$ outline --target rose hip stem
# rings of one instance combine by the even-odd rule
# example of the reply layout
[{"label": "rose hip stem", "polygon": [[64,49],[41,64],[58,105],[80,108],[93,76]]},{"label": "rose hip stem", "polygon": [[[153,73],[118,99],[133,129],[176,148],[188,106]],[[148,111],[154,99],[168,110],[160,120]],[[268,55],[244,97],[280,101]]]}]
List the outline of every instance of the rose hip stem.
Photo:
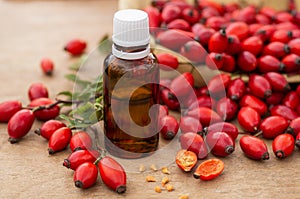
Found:
[{"label": "rose hip stem", "polygon": [[56,97],[55,101],[56,100],[54,103],[47,105],[35,107],[31,108],[33,107],[24,107],[24,109],[28,109],[33,111],[33,112],[46,109],[50,109],[55,106],[59,104],[71,104],[76,103],[74,104],[79,104],[85,102],[82,100],[67,100],[57,99]]}]

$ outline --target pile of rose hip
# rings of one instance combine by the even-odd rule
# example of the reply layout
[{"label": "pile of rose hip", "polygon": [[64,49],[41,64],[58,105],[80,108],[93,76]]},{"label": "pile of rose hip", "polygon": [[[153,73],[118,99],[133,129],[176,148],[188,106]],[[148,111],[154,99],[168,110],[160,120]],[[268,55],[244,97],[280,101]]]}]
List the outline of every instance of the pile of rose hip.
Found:
[{"label": "pile of rose hip", "polygon": [[[243,72],[257,72],[261,73],[272,72],[278,72],[293,73],[299,71],[300,63],[300,12],[295,10],[287,11],[276,11],[271,8],[264,7],[260,8],[250,5],[243,8],[234,3],[223,5],[218,4],[211,1],[202,0],[196,1],[195,5],[190,5],[183,0],[181,1],[153,0],[153,5],[144,9],[148,14],[152,33],[158,43],[186,57],[191,61],[199,64],[204,63],[210,68],[222,70],[228,72],[242,71]],[[209,56],[206,56],[208,51]]]},{"label": "pile of rose hip", "polygon": [[[74,182],[76,187],[83,188],[88,188],[95,184],[98,178],[98,172],[100,175],[103,183],[118,193],[124,193],[126,190],[126,174],[122,166],[115,160],[109,156],[105,156],[105,152],[101,149],[95,150],[95,144],[88,133],[83,131],[76,131],[67,127],[66,124],[56,119],[61,111],[59,104],[64,103],[73,103],[70,101],[50,100],[47,87],[41,83],[32,83],[28,90],[28,96],[30,101],[29,105],[23,107],[21,102],[17,100],[10,100],[0,103],[0,122],[8,123],[7,129],[9,138],[8,141],[12,144],[19,142],[23,137],[29,133],[36,119],[43,122],[42,126],[34,131],[48,141],[48,151],[50,155],[69,148],[72,152],[67,159],[64,160],[63,165],[68,168],[74,170]],[[75,56],[82,54],[86,46],[85,42],[75,38],[67,43],[64,50]],[[46,75],[52,75],[54,67],[52,60],[45,57],[41,62],[41,68]]]},{"label": "pile of rose hip", "polygon": [[[300,148],[300,85],[293,91],[286,79],[282,74],[275,72],[268,72],[263,75],[259,74],[250,74],[247,82],[239,77],[233,78],[228,74],[223,73],[216,75],[209,81],[207,85],[200,88],[191,87],[194,83],[192,73],[186,72],[171,80],[162,80],[160,92],[161,100],[160,119],[162,128],[161,133],[164,138],[170,139],[175,136],[180,127],[181,132],[180,139],[181,147],[194,152],[201,159],[206,158],[209,151],[214,155],[218,157],[224,157],[232,153],[235,148],[235,141],[239,133],[237,127],[230,122],[236,118],[245,134],[239,141],[242,150],[249,157],[256,160],[269,159],[269,155],[267,147],[263,140],[257,137],[261,135],[266,139],[273,139],[272,149],[276,157],[280,158],[284,158],[292,154],[296,145]],[[179,122],[173,117],[168,115],[168,109],[179,110],[180,107],[183,111]],[[196,101],[189,101],[191,94],[198,96]],[[183,96],[185,100],[180,105],[178,98]]]}]

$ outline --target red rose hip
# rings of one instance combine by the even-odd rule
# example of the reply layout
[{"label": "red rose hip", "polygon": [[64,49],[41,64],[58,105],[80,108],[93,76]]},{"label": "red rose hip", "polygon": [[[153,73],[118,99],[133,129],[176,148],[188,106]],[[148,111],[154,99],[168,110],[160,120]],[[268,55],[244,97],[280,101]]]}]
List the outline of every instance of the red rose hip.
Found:
[{"label": "red rose hip", "polygon": [[54,64],[52,60],[48,58],[43,58],[41,61],[40,66],[44,74],[50,76],[52,75],[54,68]]},{"label": "red rose hip", "polygon": [[179,125],[175,117],[171,115],[165,115],[161,120],[162,130],[161,128],[160,133],[164,139],[169,140],[173,139],[176,135],[178,131],[179,127]]},{"label": "red rose hip", "polygon": [[208,133],[205,138],[205,142],[207,143],[208,147],[214,155],[221,157],[225,157],[229,155],[234,152],[235,148],[235,144],[233,140],[227,133],[223,132],[210,132],[212,133]]},{"label": "red rose hip", "polygon": [[125,192],[126,190],[126,174],[123,168],[117,161],[112,158],[108,156],[104,156],[106,157],[101,158],[97,164],[98,164],[98,167],[103,183],[111,189],[115,191],[120,194]]},{"label": "red rose hip", "polygon": [[64,46],[64,50],[70,53],[71,55],[76,56],[81,55],[84,51],[87,45],[86,42],[80,39],[73,39],[69,41],[68,41],[66,45]]},{"label": "red rose hip", "polygon": [[273,139],[277,136],[284,133],[288,127],[288,122],[284,117],[278,116],[269,116],[262,121],[260,125],[260,129],[262,132],[263,137],[267,139]]},{"label": "red rose hip", "polygon": [[92,138],[90,136],[87,132],[81,131],[80,132],[76,132],[72,137],[70,141],[70,148],[72,151],[81,150],[88,150],[92,148],[93,144]]},{"label": "red rose hip", "polygon": [[63,150],[68,146],[72,136],[72,132],[70,128],[66,127],[62,127],[54,132],[50,138],[48,144],[48,150],[49,154],[53,154],[55,153]]},{"label": "red rose hip", "polygon": [[242,128],[247,131],[251,133],[254,133],[258,131],[261,120],[260,116],[256,110],[250,107],[243,107],[239,110],[238,115],[238,121]]},{"label": "red rose hip", "polygon": [[285,158],[289,156],[293,153],[295,146],[295,140],[293,136],[289,134],[280,134],[282,135],[278,135],[273,141],[272,144],[272,148],[274,153],[277,158],[281,159]]},{"label": "red rose hip", "polygon": [[95,184],[98,177],[98,169],[96,165],[90,162],[86,162],[78,166],[74,173],[74,182],[76,187],[85,189],[90,187]]},{"label": "red rose hip", "polygon": [[184,134],[183,133],[180,137],[180,140],[181,148],[190,151],[194,152],[197,155],[198,159],[203,159],[207,157],[208,153],[208,151],[205,143],[202,137],[198,134],[194,132],[189,132]]},{"label": "red rose hip", "polygon": [[5,123],[9,121],[13,115],[22,109],[22,103],[20,101],[16,100],[10,100],[0,103],[0,122],[4,122]]},{"label": "red rose hip", "polygon": [[253,74],[251,76],[250,74],[248,85],[252,94],[260,98],[265,99],[263,98],[268,98],[272,93],[272,89],[270,84],[268,80],[262,76],[261,75]]},{"label": "red rose hip", "polygon": [[98,151],[94,150],[88,151],[90,150],[79,150],[72,152],[65,160],[64,158],[63,165],[67,168],[69,168],[75,171],[79,165],[80,165],[86,162],[90,162],[92,163],[96,161],[96,160],[99,156],[100,155]]},{"label": "red rose hip", "polygon": [[66,126],[63,122],[56,120],[48,120],[48,121],[44,123],[41,127],[35,130],[35,132],[36,134],[41,136],[45,138],[47,140],[49,140],[52,134],[58,129],[63,127],[67,127]]},{"label": "red rose hip", "polygon": [[14,114],[9,120],[7,128],[9,137],[8,140],[11,144],[13,144],[17,142],[29,132],[32,126],[35,119],[33,112],[31,110],[23,109]]},{"label": "red rose hip", "polygon": [[254,160],[267,160],[269,159],[269,155],[268,151],[267,146],[264,141],[254,136],[249,135],[245,135],[241,137],[239,142],[242,150],[247,157]]}]

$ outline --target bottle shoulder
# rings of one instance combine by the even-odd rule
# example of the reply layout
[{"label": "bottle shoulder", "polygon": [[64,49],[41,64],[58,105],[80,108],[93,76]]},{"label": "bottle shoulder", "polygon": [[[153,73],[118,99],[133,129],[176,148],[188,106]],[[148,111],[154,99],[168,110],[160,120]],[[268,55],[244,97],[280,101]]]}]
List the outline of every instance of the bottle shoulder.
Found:
[{"label": "bottle shoulder", "polygon": [[145,57],[140,59],[132,60],[121,59],[112,54],[110,54],[105,58],[104,63],[104,67],[116,67],[130,70],[134,68],[135,69],[141,68],[142,69],[151,68],[156,67],[157,63],[157,60],[154,54],[152,53]]}]

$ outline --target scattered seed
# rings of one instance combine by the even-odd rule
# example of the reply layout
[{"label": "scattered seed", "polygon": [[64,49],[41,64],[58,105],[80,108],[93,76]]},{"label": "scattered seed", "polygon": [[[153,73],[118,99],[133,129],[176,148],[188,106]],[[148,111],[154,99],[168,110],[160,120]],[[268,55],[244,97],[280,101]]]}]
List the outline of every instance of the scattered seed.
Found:
[{"label": "scattered seed", "polygon": [[156,166],[157,165],[152,164],[150,167],[150,169],[154,170],[152,171],[157,171],[158,170]]},{"label": "scattered seed", "polygon": [[162,186],[165,186],[169,181],[168,177],[164,177],[161,182],[162,182]]},{"label": "scattered seed", "polygon": [[155,190],[157,193],[161,193],[162,191],[160,187],[159,186],[155,186]]},{"label": "scattered seed", "polygon": [[170,172],[167,167],[163,167],[162,170],[163,173],[166,174],[170,174]]},{"label": "scattered seed", "polygon": [[188,199],[189,197],[189,195],[187,194],[182,194],[184,195],[180,195],[178,199]]},{"label": "scattered seed", "polygon": [[139,172],[144,172],[145,171],[145,167],[142,163],[139,168]]},{"label": "scattered seed", "polygon": [[146,182],[156,182],[156,180],[154,176],[149,176],[151,175],[147,176],[146,177]]},{"label": "scattered seed", "polygon": [[170,192],[174,190],[174,187],[172,185],[168,184],[167,186],[166,184],[166,188],[168,192]]}]

